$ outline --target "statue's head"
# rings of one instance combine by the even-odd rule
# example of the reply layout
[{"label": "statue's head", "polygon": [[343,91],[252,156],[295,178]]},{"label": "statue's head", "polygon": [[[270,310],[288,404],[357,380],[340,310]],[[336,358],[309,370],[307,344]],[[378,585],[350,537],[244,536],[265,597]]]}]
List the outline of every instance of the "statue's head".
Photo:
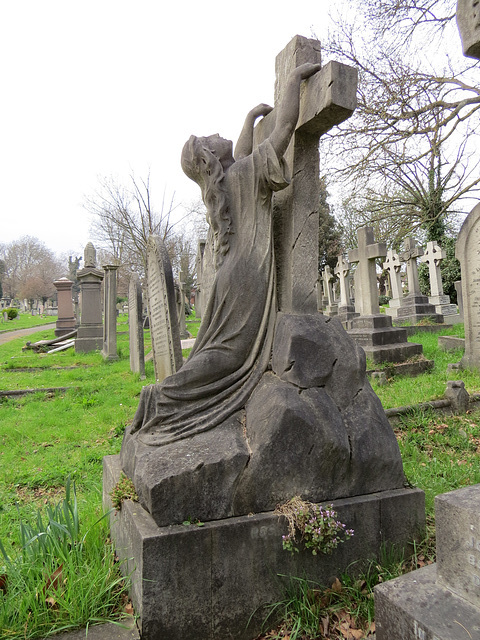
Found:
[{"label": "statue's head", "polygon": [[233,143],[215,134],[207,137],[201,137],[191,136],[182,150],[181,161],[182,168],[186,175],[199,184],[203,191],[205,184],[211,181],[212,176],[217,181],[220,174],[224,172],[234,162],[233,155]]}]

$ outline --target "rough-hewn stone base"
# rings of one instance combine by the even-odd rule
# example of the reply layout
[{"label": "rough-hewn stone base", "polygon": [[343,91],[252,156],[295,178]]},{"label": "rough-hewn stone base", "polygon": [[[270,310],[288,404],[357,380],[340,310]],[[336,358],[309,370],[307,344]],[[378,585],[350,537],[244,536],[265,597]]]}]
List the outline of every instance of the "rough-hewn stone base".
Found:
[{"label": "rough-hewn stone base", "polygon": [[[304,576],[327,586],[353,563],[356,570],[361,568],[361,561],[378,557],[383,542],[404,546],[422,535],[425,517],[423,492],[415,489],[399,489],[334,501],[340,519],[356,531],[354,537],[329,556],[313,556],[308,552],[290,554],[282,549],[282,537],[287,531],[285,519],[268,512],[207,522],[203,526],[189,525],[158,527],[148,513],[137,503],[126,501],[119,512],[111,517],[112,536],[125,573],[131,575],[132,583],[131,594],[140,622],[142,640],[223,640],[230,638],[245,640],[255,638],[259,633],[266,614],[265,605],[283,598],[286,576]],[[119,456],[104,457],[104,506],[111,506],[109,494],[121,475]]]}]

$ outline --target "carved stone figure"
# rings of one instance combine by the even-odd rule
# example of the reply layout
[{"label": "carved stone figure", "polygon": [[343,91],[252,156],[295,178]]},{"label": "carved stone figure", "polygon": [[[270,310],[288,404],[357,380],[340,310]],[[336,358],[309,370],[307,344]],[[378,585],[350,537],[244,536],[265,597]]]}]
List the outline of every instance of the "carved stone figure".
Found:
[{"label": "carved stone figure", "polygon": [[135,434],[143,444],[163,445],[215,427],[243,406],[265,371],[270,358],[276,312],[275,275],[272,242],[272,193],[287,187],[289,180],[283,158],[298,121],[301,82],[319,70],[320,64],[305,63],[291,72],[282,102],[278,109],[275,127],[266,140],[253,150],[253,132],[255,120],[273,110],[268,105],[260,104],[248,114],[233,156],[232,143],[216,134],[205,138],[191,137],[182,151],[182,166],[186,174],[200,185],[209,221],[214,233],[216,274],[212,290],[195,345],[187,362],[178,372],[165,380],[162,385],[149,385],[142,390],[139,406],[129,433]]}]

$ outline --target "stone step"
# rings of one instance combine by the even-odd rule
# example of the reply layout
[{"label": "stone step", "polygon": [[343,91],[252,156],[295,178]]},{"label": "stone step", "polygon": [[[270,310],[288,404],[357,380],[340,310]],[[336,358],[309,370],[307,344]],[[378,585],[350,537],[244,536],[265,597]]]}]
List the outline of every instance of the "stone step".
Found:
[{"label": "stone step", "polygon": [[413,356],[422,354],[422,344],[405,342],[392,345],[375,346],[361,345],[367,356],[373,363],[377,364],[383,362],[393,362],[395,363],[404,362]]},{"label": "stone step", "polygon": [[470,603],[455,594],[437,582],[437,565],[431,565],[382,584],[375,587],[375,606],[376,640],[480,640],[480,611]]}]

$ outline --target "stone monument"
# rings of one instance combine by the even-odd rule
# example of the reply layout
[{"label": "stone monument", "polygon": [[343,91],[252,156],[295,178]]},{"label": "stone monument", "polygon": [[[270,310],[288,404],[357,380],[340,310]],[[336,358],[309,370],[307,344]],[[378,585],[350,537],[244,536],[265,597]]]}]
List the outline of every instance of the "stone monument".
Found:
[{"label": "stone monument", "polygon": [[195,305],[195,317],[200,320],[202,316],[202,311],[204,304],[203,279],[203,258],[205,250],[206,240],[207,239],[203,238],[198,241],[198,244],[196,258],[196,282]]},{"label": "stone monument", "polygon": [[63,277],[53,282],[53,283],[57,291],[58,305],[58,318],[56,322],[55,336],[60,337],[69,334],[74,331],[76,327],[76,323],[73,306],[72,293],[73,282],[65,277]]},{"label": "stone monument", "polygon": [[128,290],[128,307],[129,329],[129,342],[130,368],[132,372],[139,373],[141,379],[145,379],[145,361],[144,348],[143,315],[142,291],[139,279],[137,274],[133,274],[130,278]]},{"label": "stone monument", "polygon": [[147,292],[150,327],[155,375],[155,380],[159,383],[182,367],[182,354],[177,315],[174,283],[171,265],[164,243],[159,236],[150,236],[147,245]]},{"label": "stone monument", "polygon": [[417,246],[413,238],[407,237],[404,242],[403,251],[399,253],[400,260],[406,263],[406,267],[408,288],[408,294],[402,298],[400,306],[397,310],[397,323],[411,324],[413,325],[425,320],[434,323],[443,323],[443,316],[437,312],[434,306],[429,303],[428,297],[421,293],[418,274],[417,258],[420,258],[424,253],[422,248]]},{"label": "stone monument", "polygon": [[474,485],[435,497],[437,562],[375,587],[376,640],[389,640],[396,637],[405,640],[480,640],[480,485]]},{"label": "stone monument", "polygon": [[342,254],[340,254],[337,259],[337,263],[334,272],[338,279],[340,288],[340,299],[338,307],[338,318],[346,329],[350,320],[359,315],[356,311],[350,296],[350,290],[349,275],[351,266]]},{"label": "stone monument", "polygon": [[373,227],[364,227],[357,230],[358,240],[358,248],[349,252],[349,260],[357,264],[355,279],[355,309],[360,312],[360,316],[352,319],[349,323],[348,333],[358,345],[362,347],[374,364],[385,362],[400,363],[414,356],[422,353],[422,345],[408,342],[406,330],[393,327],[391,317],[380,313],[375,260],[384,257],[387,253],[385,243],[374,243]]},{"label": "stone monument", "polygon": [[[353,561],[378,556],[384,543],[405,545],[419,534],[424,522],[423,492],[405,487],[403,470],[397,441],[383,410],[366,377],[365,358],[338,321],[316,312],[315,284],[318,266],[318,219],[313,213],[318,205],[318,137],[351,114],[355,105],[356,71],[332,62],[321,70],[319,42],[296,36],[276,58],[277,86],[275,109],[262,104],[250,111],[232,156],[232,143],[216,135],[205,138],[190,137],[182,152],[182,168],[201,188],[214,238],[215,277],[194,347],[183,367],[160,384],[144,387],[132,425],[127,427],[120,457],[105,458],[104,485],[105,502],[122,469],[134,482],[140,504],[126,503],[112,523],[112,536],[132,578],[132,597],[141,620],[143,639],[245,639],[257,637],[264,617],[263,605],[279,599],[284,589],[277,574],[302,575],[326,583]],[[355,542],[321,559],[302,552],[293,556],[282,550],[281,539],[287,524],[274,513],[276,505],[297,495],[309,501],[333,501],[343,521],[356,530]],[[279,249],[280,263],[276,269],[272,239]],[[184,521],[205,523],[203,527],[183,525]],[[284,159],[291,163],[292,181]]]},{"label": "stone monument", "polygon": [[423,254],[420,258],[420,261],[428,265],[430,286],[430,295],[428,298],[429,303],[435,307],[436,312],[444,317],[444,318],[457,315],[457,309],[456,305],[450,303],[450,297],[444,294],[443,290],[443,286],[440,268],[441,262],[446,258],[446,253],[435,241],[429,241]]},{"label": "stone monument", "polygon": [[116,332],[117,318],[116,302],[117,294],[117,275],[118,265],[104,265],[103,268],[105,274],[104,279],[104,314],[103,343],[102,354],[105,360],[118,360],[117,347],[117,330]]},{"label": "stone monument", "polygon": [[331,271],[330,265],[326,265],[324,270],[321,275],[323,286],[323,291],[325,295],[327,302],[326,306],[324,307],[324,311],[325,315],[332,317],[338,315],[338,305],[334,298],[333,284],[335,281],[335,275]]},{"label": "stone monument", "polygon": [[401,262],[397,253],[390,249],[387,253],[385,262],[383,264],[383,268],[387,271],[389,279],[391,295],[391,299],[389,301],[389,306],[386,310],[386,314],[393,318],[395,318],[403,296],[401,277]]},{"label": "stone monument", "polygon": [[79,283],[81,299],[81,321],[79,326],[75,343],[75,351],[85,353],[102,349],[103,343],[102,305],[101,294],[101,286],[104,276],[104,272],[96,267],[96,251],[93,244],[90,242],[85,246],[84,257],[84,268],[75,272]]},{"label": "stone monument", "polygon": [[186,327],[185,308],[185,284],[184,275],[182,271],[180,271],[176,282],[175,283],[175,291],[177,306],[177,313],[179,329],[179,334],[181,341],[190,337]]},{"label": "stone monument", "polygon": [[463,310],[465,331],[465,353],[461,361],[461,366],[467,368],[480,368],[480,280],[479,276],[480,268],[480,255],[479,251],[480,241],[480,203],[469,213],[462,226],[457,240],[455,252],[461,266],[461,279]]}]

